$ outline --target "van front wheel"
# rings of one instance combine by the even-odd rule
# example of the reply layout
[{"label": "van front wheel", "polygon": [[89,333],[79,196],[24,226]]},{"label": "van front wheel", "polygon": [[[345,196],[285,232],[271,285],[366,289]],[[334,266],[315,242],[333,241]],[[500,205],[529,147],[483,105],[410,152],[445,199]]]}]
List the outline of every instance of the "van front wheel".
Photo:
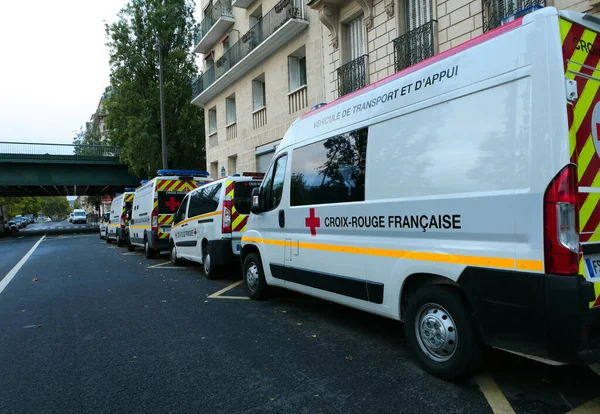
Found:
[{"label": "van front wheel", "polygon": [[265,278],[261,259],[259,253],[250,253],[244,261],[243,272],[243,279],[245,284],[247,296],[251,299],[256,300],[265,300],[268,296],[269,287]]},{"label": "van front wheel", "polygon": [[431,285],[418,290],[410,299],[406,308],[405,329],[407,340],[418,361],[426,371],[435,376],[447,380],[462,379],[474,373],[482,363],[483,357],[483,347],[470,308],[454,287],[435,285]]}]

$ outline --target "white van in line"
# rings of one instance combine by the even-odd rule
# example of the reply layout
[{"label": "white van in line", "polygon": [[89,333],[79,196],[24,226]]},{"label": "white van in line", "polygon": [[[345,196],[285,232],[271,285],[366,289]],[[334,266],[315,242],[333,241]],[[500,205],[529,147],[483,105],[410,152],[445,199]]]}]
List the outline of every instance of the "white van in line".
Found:
[{"label": "white van in line", "polygon": [[175,215],[171,232],[170,249],[171,261],[173,265],[178,265],[181,258],[197,262],[203,264],[204,275],[209,279],[215,278],[223,265],[239,263],[241,240],[242,235],[246,228],[251,206],[251,200],[252,190],[260,185],[264,173],[245,173],[241,175],[237,174],[211,182],[188,193],[183,200],[179,209]]},{"label": "white van in line", "polygon": [[110,217],[105,239],[107,244],[114,240],[119,247],[126,245],[130,246],[129,233],[129,218],[134,199],[134,195],[133,188],[127,188],[126,192],[116,195],[112,201],[110,209]]},{"label": "white van in line", "polygon": [[108,228],[106,232],[106,243],[109,243],[114,240],[117,242],[117,246],[121,247],[129,244],[129,219],[128,214],[130,214],[133,203],[135,193],[133,192],[133,188],[126,188],[124,193],[115,195],[110,206],[110,217],[108,223]]},{"label": "white van in line", "polygon": [[478,369],[485,344],[553,364],[584,364],[597,368],[600,357],[600,143],[600,22],[599,18],[547,7],[529,14],[302,116],[289,128],[253,201],[253,212],[242,240],[243,273],[248,295],[255,299],[264,298],[272,284],[403,321],[408,342],[422,366],[429,372],[446,379],[462,377]]},{"label": "white van in line", "polygon": [[145,181],[136,189],[130,226],[132,250],[136,246],[143,247],[147,258],[153,258],[158,251],[170,249],[169,235],[173,221],[173,216],[180,206],[186,194],[199,186],[212,181],[208,172],[192,170],[159,170],[153,179]]}]

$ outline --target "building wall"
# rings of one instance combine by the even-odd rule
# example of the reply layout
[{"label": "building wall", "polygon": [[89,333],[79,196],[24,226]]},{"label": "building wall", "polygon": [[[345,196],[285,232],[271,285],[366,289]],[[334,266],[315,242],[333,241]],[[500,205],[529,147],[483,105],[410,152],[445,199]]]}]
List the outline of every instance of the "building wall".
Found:
[{"label": "building wall", "polygon": [[[406,2],[401,0],[373,0],[373,27],[369,30],[365,29],[366,41],[366,52],[368,56],[368,79],[370,84],[395,73],[393,40],[405,33],[406,27],[405,20]],[[482,0],[432,0],[432,18],[438,22],[434,37],[436,54],[442,52],[469,40],[483,33]],[[323,34],[325,47],[326,101],[330,102],[338,97],[337,69],[347,62],[344,55],[346,45],[345,41],[344,24],[361,14],[365,14],[361,5],[367,0],[349,0],[337,7],[338,19],[337,25],[338,37],[338,48],[333,48],[331,31],[323,25]],[[600,11],[600,4],[592,8],[588,0],[547,0],[548,6],[596,14]]]},{"label": "building wall", "polygon": [[[308,27],[299,36],[271,55],[261,64],[254,67],[244,76],[233,83],[224,91],[204,105],[205,117],[206,147],[207,166],[211,175],[221,175],[221,170],[224,166],[227,175],[237,172],[256,171],[256,152],[258,147],[281,140],[292,122],[310,108],[324,99],[322,28],[316,12],[305,6],[305,17],[309,22]],[[290,111],[288,64],[288,56],[305,45],[307,86],[307,105],[299,110]],[[266,105],[266,125],[256,128],[253,117],[252,80],[261,75],[265,75]],[[236,21],[232,29],[240,31],[230,45],[249,29],[249,16],[261,4],[263,16],[276,4],[276,0],[267,0],[261,3],[255,2],[247,9],[233,8],[233,13]],[[226,98],[235,93],[236,107],[236,121],[237,137],[228,139],[226,128]],[[209,134],[209,116],[208,111],[216,107],[217,119],[217,127],[216,134]],[[219,42],[214,48],[216,61],[223,52]]]}]

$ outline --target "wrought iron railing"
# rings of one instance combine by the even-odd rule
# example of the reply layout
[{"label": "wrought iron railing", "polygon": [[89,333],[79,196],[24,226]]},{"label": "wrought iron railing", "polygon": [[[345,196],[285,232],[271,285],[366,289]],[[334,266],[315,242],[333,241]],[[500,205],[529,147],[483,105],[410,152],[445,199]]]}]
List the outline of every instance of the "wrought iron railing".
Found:
[{"label": "wrought iron railing", "polygon": [[246,33],[223,54],[216,62],[197,78],[193,82],[192,87],[194,99],[245,57],[251,53],[254,49],[272,35],[282,26],[291,19],[304,19],[303,6],[302,0],[281,0],[267,13]]},{"label": "wrought iron railing", "polygon": [[406,68],[424,60],[434,55],[435,51],[434,37],[435,29],[435,21],[431,21],[423,25],[407,32],[401,36],[393,40],[394,52],[394,63],[396,72]]},{"label": "wrought iron railing", "polygon": [[60,160],[66,160],[119,161],[121,151],[120,147],[104,145],[83,145],[61,144],[29,143],[13,142],[0,142],[0,159],[6,160],[11,159],[19,159]]},{"label": "wrought iron railing", "polygon": [[340,97],[364,87],[368,84],[367,77],[367,65],[368,55],[364,55],[351,61],[342,66],[337,69],[338,95]]},{"label": "wrought iron railing", "polygon": [[231,0],[224,0],[222,1],[216,1],[213,5],[206,9],[204,18],[201,22],[198,30],[195,37],[195,44],[196,46],[221,17],[233,17],[232,11]]},{"label": "wrought iron railing", "polygon": [[502,20],[520,11],[534,7],[546,7],[546,0],[482,0],[483,10],[482,14],[483,22],[483,31],[486,32],[500,26]]}]

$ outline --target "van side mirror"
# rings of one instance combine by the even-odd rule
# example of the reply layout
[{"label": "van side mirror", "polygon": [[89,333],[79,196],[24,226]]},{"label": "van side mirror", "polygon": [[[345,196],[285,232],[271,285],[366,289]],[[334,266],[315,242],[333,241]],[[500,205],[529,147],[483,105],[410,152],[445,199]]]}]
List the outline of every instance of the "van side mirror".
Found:
[{"label": "van side mirror", "polygon": [[261,187],[255,187],[252,191],[252,201],[251,212],[254,214],[258,214],[262,213],[260,192]]}]

